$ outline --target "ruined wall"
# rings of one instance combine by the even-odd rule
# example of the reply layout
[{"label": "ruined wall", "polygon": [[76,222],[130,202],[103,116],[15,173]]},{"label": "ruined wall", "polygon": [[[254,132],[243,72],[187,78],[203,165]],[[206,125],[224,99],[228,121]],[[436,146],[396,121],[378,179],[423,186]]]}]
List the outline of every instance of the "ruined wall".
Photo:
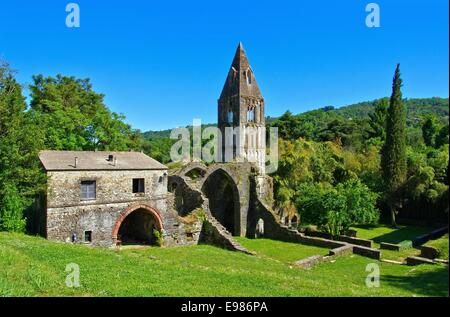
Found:
[{"label": "ruined wall", "polygon": [[[47,215],[47,238],[52,240],[69,241],[74,233],[77,237],[79,242],[83,242],[84,231],[92,231],[92,245],[108,246],[113,245],[112,230],[120,214],[128,208],[140,205],[150,206],[156,210],[162,220],[166,234],[170,234],[177,220],[175,215],[169,212],[167,206],[167,172],[163,170],[147,170],[143,171],[68,171],[48,172]],[[96,199],[83,201],[80,196],[81,181],[96,180]],[[132,193],[132,182],[133,178],[145,178],[145,194]]]},{"label": "ruined wall", "polygon": [[198,243],[201,234],[203,222],[201,214],[208,210],[208,202],[199,190],[194,187],[189,185],[188,178],[177,175],[171,175],[169,178],[168,213],[172,213],[177,221],[173,223],[173,228],[172,232],[168,232],[166,238],[166,246],[179,245],[194,245]]},{"label": "ruined wall", "polygon": [[[222,167],[229,168],[221,164],[208,167],[197,163],[193,163],[179,171],[175,171],[169,178],[169,201],[172,196],[174,201],[168,206],[174,206],[178,213],[179,224],[178,231],[171,234],[175,243],[185,245],[203,243],[210,244],[233,250],[249,253],[246,249],[233,239],[232,235],[226,229],[212,214],[210,208],[210,201],[204,194],[201,189],[204,189],[206,179],[213,173]],[[193,179],[187,176],[192,170],[199,168],[205,172],[201,173],[199,178]],[[240,196],[247,205],[245,205],[248,209],[248,193]],[[183,204],[181,207],[175,202],[177,196],[181,196]],[[244,184],[248,186],[248,173],[241,175],[247,179]],[[232,169],[228,169],[228,173],[235,175]],[[235,178],[240,184],[242,182]],[[249,168],[248,164],[245,168]],[[232,177],[230,175],[225,177]]]}]

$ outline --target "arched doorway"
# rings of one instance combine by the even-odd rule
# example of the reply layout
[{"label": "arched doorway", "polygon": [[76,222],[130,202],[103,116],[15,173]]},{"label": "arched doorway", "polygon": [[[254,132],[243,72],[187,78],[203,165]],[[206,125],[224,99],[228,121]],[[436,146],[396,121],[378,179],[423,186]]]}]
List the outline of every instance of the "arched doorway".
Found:
[{"label": "arched doorway", "polygon": [[238,189],[234,181],[228,173],[222,169],[218,169],[209,175],[203,184],[202,191],[209,200],[209,207],[212,214],[232,235],[240,236],[240,205]]},{"label": "arched doorway", "polygon": [[149,245],[156,244],[155,230],[160,231],[163,229],[162,222],[158,212],[154,208],[144,205],[139,205],[128,209],[121,213],[113,229],[112,234],[113,241],[116,243],[120,241],[122,245],[140,244]]}]

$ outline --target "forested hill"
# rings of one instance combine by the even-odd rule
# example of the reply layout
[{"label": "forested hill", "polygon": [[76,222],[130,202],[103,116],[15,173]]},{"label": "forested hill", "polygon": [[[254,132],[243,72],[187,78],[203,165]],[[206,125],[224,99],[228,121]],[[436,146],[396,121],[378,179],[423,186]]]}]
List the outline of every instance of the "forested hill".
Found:
[{"label": "forested hill", "polygon": [[[434,97],[432,98],[406,99],[404,100],[407,111],[407,121],[410,123],[419,121],[420,119],[429,114],[434,114],[443,120],[448,120],[449,112],[449,98],[444,98]],[[373,112],[374,106],[379,99],[373,101],[363,102],[343,107],[333,110],[344,117],[349,118],[360,119],[367,118],[369,113]]]},{"label": "forested hill", "polygon": [[[404,100],[407,111],[407,124],[412,125],[419,124],[421,119],[425,116],[430,114],[434,114],[443,121],[448,121],[449,115],[449,98],[432,97],[434,98],[429,98],[407,99]],[[372,113],[376,104],[382,99],[377,99],[377,100],[362,102],[338,108],[334,108],[333,106],[329,106],[318,109],[305,112],[297,116],[310,118],[315,121],[323,117],[326,112],[326,117],[341,117],[347,119],[357,120],[368,118],[369,113]],[[148,140],[153,140],[170,137],[171,128],[166,130],[156,131],[148,131],[143,133],[143,137]],[[271,123],[278,118],[273,117],[267,117],[267,123]],[[209,124],[205,126],[213,126],[216,124]]]}]

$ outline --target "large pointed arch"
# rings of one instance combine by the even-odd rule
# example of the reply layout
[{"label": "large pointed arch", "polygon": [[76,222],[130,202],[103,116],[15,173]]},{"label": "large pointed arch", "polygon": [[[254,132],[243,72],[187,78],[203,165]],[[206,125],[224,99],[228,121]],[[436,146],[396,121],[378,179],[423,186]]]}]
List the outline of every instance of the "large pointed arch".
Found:
[{"label": "large pointed arch", "polygon": [[224,168],[217,168],[209,173],[202,184],[201,189],[204,194],[209,200],[209,208],[212,214],[232,235],[239,236],[241,232],[241,210],[239,190],[236,183],[229,173]]}]

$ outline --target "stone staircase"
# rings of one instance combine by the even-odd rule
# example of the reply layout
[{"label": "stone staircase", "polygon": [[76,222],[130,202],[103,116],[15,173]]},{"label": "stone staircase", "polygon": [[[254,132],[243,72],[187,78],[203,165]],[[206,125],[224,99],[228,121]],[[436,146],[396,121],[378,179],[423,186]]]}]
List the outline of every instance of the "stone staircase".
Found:
[{"label": "stone staircase", "polygon": [[235,240],[230,232],[213,216],[211,214],[208,209],[205,221],[209,225],[213,232],[209,232],[211,239],[211,233],[214,240],[211,244],[215,244],[230,250],[239,251],[248,254],[252,255],[255,254],[249,251]]},{"label": "stone staircase", "polygon": [[193,194],[191,195],[201,197],[195,201],[198,201],[198,206],[191,206],[192,209],[197,208],[202,208],[205,213],[205,218],[201,235],[198,242],[201,243],[205,243],[219,246],[230,250],[242,252],[248,254],[253,254],[235,240],[232,235],[212,214],[209,208],[209,200],[204,195],[198,186],[198,181],[194,181],[187,177],[176,175],[176,180],[184,185]]}]

